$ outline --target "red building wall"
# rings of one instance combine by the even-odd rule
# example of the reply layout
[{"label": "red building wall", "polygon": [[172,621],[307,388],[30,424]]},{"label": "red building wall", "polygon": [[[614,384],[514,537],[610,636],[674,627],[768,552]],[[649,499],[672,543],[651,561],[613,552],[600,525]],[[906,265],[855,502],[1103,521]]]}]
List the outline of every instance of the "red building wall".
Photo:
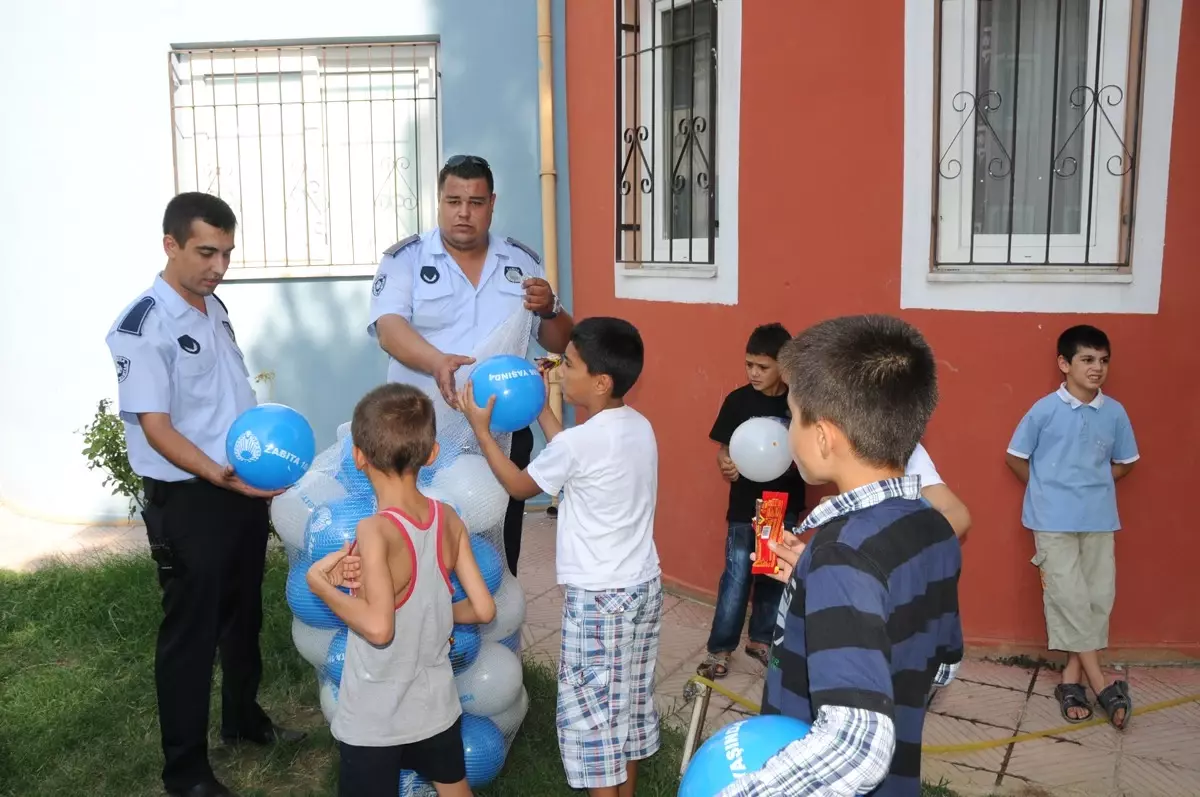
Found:
[{"label": "red building wall", "polygon": [[904,3],[831,3],[761,0],[743,2],[740,155],[739,301],[736,307],[619,300],[614,297],[614,70],[613,3],[592,0],[567,4],[567,56],[573,288],[576,315],[621,315],[639,326],[647,345],[647,368],[630,401],[653,421],[661,448],[658,547],[669,582],[712,596],[722,565],[726,492],[707,433],[724,394],[741,383],[744,339],[756,324],[780,320],[794,332],[825,317],[862,312],[895,313],[920,327],[937,353],[942,399],[924,440],[945,480],[969,506],[975,522],[965,546],[961,597],[966,636],[973,644],[1041,647],[1046,639],[1031,535],[1020,526],[1021,487],[1004,465],[1004,453],[1015,425],[1033,402],[1058,386],[1053,344],[1062,328],[1085,320],[1106,330],[1115,347],[1108,391],[1125,404],[1133,421],[1143,461],[1118,489],[1124,530],[1118,535],[1118,596],[1111,629],[1112,647],[1139,655],[1200,655],[1200,527],[1194,513],[1200,426],[1200,347],[1195,330],[1200,288],[1200,105],[1185,99],[1200,94],[1200,3],[1187,3],[1180,40],[1161,304],[1158,315],[1076,315],[900,311],[904,77]]}]

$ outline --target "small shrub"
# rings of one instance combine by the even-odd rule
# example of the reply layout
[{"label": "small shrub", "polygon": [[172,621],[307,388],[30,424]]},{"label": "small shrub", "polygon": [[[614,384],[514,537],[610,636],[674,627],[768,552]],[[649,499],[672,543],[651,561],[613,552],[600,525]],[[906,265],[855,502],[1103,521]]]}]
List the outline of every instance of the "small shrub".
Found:
[{"label": "small shrub", "polygon": [[110,399],[101,399],[92,421],[82,431],[85,446],[82,453],[88,460],[88,470],[101,469],[104,474],[103,486],[111,488],[112,495],[127,497],[129,504],[129,517],[143,507],[142,485],[141,478],[135,474],[129,463],[123,422],[117,413],[112,410]]}]

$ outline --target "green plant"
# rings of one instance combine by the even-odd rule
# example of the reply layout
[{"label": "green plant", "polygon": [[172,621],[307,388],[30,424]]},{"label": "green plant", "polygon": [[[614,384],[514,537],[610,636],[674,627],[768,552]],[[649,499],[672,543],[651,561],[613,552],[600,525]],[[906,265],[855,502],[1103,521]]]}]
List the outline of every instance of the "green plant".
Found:
[{"label": "green plant", "polygon": [[82,431],[85,446],[82,452],[88,460],[88,470],[101,469],[104,473],[103,486],[110,487],[113,495],[125,496],[129,501],[129,517],[142,507],[142,496],[141,479],[133,471],[128,459],[123,423],[118,414],[111,409],[111,400],[102,399],[92,420]]}]

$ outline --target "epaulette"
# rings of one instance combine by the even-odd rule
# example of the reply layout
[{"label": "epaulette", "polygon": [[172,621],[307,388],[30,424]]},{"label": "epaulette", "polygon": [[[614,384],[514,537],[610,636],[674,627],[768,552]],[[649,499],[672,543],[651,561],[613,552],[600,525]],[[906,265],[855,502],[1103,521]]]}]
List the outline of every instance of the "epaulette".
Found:
[{"label": "epaulette", "polygon": [[541,262],[541,257],[537,252],[528,246],[516,239],[511,237],[507,237],[505,242],[525,252],[535,263],[540,264]]},{"label": "epaulette", "polygon": [[141,336],[144,325],[150,311],[155,306],[155,299],[151,296],[147,295],[138,300],[130,309],[118,324],[117,331],[132,335]]},{"label": "epaulette", "polygon": [[409,246],[419,241],[421,236],[418,234],[414,234],[396,243],[384,250],[383,254],[387,256],[393,256]]},{"label": "epaulette", "polygon": [[228,315],[228,309],[224,302],[214,293],[212,295],[213,297]]}]

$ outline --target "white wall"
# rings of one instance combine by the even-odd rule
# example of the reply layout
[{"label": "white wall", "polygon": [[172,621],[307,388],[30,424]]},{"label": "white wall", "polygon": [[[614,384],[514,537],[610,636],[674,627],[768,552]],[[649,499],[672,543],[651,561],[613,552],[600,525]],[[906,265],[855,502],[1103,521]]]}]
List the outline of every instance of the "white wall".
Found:
[{"label": "white wall", "polygon": [[[18,511],[61,519],[94,522],[123,516],[124,501],[107,496],[98,474],[87,471],[79,432],[102,397],[115,397],[115,373],[103,337],[117,315],[153,278],[162,265],[160,214],[174,190],[166,55],[171,44],[351,37],[441,36],[443,155],[471,150],[489,158],[498,176],[497,228],[539,246],[535,6],[532,0],[348,0],[332,5],[314,0],[212,0],[202,3],[156,0],[122,0],[106,3],[41,0],[6,16],[0,58],[0,350],[0,499]],[[274,399],[295,405],[312,419],[319,443],[328,442],[363,390],[384,378],[384,358],[363,333],[369,282],[310,280],[228,284],[219,292],[229,306],[252,368],[277,372]]]}]

